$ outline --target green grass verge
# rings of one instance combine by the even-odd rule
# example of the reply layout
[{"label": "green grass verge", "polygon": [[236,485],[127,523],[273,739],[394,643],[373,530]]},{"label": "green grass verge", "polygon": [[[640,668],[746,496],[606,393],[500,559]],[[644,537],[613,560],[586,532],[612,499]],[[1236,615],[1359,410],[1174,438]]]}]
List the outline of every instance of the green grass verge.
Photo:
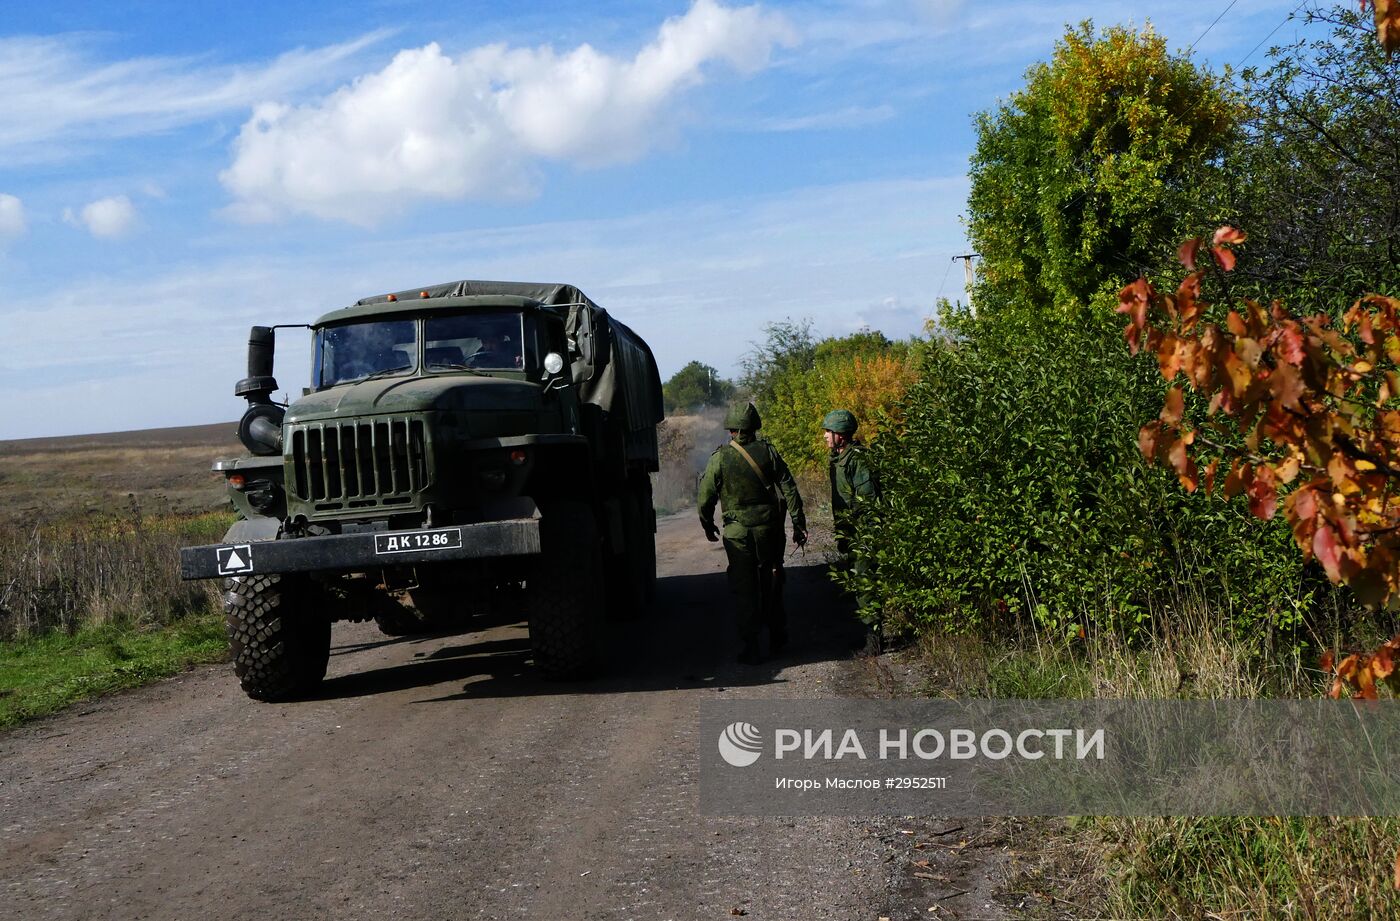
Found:
[{"label": "green grass verge", "polygon": [[55,633],[0,643],[0,729],[52,713],[85,698],[125,688],[137,687],[172,675],[194,664],[218,661],[228,654],[221,615],[211,613],[191,616],[164,627],[151,629],[112,623],[83,628],[72,634]]}]

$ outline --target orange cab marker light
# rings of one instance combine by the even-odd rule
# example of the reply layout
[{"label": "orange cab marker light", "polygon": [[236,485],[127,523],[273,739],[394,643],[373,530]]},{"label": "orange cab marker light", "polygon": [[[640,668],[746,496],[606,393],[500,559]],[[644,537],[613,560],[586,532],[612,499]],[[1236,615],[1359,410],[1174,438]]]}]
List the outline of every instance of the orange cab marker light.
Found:
[{"label": "orange cab marker light", "polygon": [[512,463],[516,465],[521,465],[525,463],[527,455],[525,451],[521,449],[516,449],[511,452],[509,456]]},{"label": "orange cab marker light", "polygon": [[394,294],[389,294],[386,299],[390,302],[394,302],[397,301],[397,296]]},{"label": "orange cab marker light", "polygon": [[420,292],[420,298],[428,298],[430,293],[425,290]]},{"label": "orange cab marker light", "polygon": [[235,489],[243,490],[245,483],[244,475],[235,473],[227,477],[228,484]]}]

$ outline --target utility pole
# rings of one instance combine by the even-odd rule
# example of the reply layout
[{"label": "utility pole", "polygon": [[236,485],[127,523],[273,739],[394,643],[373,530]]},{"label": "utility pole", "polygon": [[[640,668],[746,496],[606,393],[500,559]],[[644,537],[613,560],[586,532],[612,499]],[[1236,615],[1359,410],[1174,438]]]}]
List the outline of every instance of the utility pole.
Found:
[{"label": "utility pole", "polygon": [[963,260],[965,279],[965,287],[968,292],[969,307],[975,315],[975,306],[973,305],[971,292],[976,280],[973,264],[973,260],[980,257],[980,254],[972,253],[958,255],[953,257],[953,261]]}]

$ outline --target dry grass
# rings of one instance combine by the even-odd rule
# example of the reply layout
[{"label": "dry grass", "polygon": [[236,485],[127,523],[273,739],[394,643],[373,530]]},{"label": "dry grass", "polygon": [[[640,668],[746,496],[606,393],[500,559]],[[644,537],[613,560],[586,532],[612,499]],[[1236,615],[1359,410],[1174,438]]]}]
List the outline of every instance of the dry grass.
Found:
[{"label": "dry grass", "polygon": [[216,605],[219,586],[214,582],[181,582],[178,572],[180,546],[218,541],[233,519],[229,512],[148,516],[135,507],[124,516],[103,515],[30,526],[0,525],[0,640],[12,640],[59,630],[70,633],[85,626],[119,622],[137,627],[166,625],[190,614],[206,612]]},{"label": "dry grass", "polygon": [[[1041,916],[1061,918],[1362,919],[1400,917],[1400,895],[1391,884],[1392,866],[1400,846],[1400,820],[1388,818],[1251,818],[1195,817],[1136,819],[1104,817],[1075,820],[1040,820],[1013,888],[1026,894]],[[978,636],[926,637],[920,641],[931,694],[966,697],[1108,699],[1235,698],[1292,698],[1321,696],[1325,677],[1301,656],[1289,650],[1265,651],[1233,634],[1224,620],[1197,606],[1160,620],[1153,642],[1133,644],[1120,637],[1100,636],[1088,640],[1056,641],[1031,633],[1010,641],[991,642]]]},{"label": "dry grass", "polygon": [[129,508],[133,501],[148,511],[201,513],[224,507],[226,501],[221,479],[209,470],[213,459],[246,453],[237,440],[233,423],[137,432],[0,442],[0,522],[18,526],[85,515],[119,514]]},{"label": "dry grass", "polygon": [[178,576],[178,551],[181,546],[217,541],[231,520],[222,480],[208,470],[214,458],[242,453],[231,424],[148,431],[0,442],[0,639],[13,639],[107,623],[121,623],[141,627],[171,623],[190,613],[208,610],[217,593],[215,583],[182,583]]}]

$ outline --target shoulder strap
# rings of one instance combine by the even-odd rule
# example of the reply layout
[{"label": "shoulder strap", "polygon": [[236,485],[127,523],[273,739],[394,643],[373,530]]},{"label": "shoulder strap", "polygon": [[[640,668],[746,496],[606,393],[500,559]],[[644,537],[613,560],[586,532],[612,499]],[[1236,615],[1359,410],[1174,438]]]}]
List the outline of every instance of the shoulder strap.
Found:
[{"label": "shoulder strap", "polygon": [[737,450],[740,454],[748,463],[759,479],[762,485],[765,490],[771,490],[772,486],[758,463],[752,457],[743,446],[736,441],[731,440],[730,445]]}]

